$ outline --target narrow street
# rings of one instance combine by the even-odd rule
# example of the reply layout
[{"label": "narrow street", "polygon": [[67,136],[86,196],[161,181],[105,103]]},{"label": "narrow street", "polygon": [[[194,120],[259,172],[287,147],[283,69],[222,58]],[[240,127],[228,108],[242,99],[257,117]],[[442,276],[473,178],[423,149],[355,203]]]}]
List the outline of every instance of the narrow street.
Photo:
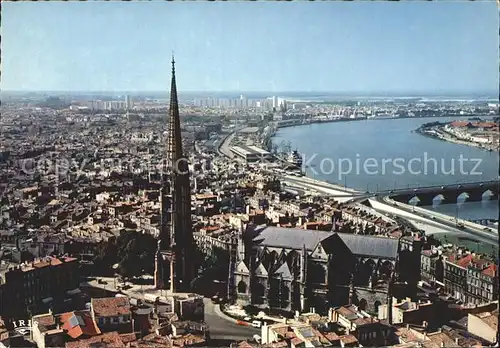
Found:
[{"label": "narrow street", "polygon": [[239,341],[252,338],[256,334],[260,335],[261,331],[260,329],[249,326],[244,326],[238,325],[222,317],[216,313],[215,305],[208,299],[204,299],[205,309],[205,321],[209,327],[211,339],[218,340],[234,340]]}]

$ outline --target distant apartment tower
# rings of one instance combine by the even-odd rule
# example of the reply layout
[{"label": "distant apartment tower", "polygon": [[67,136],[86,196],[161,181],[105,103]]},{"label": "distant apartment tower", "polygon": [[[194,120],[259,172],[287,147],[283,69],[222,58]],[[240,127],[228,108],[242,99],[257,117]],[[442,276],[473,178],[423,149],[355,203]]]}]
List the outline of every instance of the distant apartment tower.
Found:
[{"label": "distant apartment tower", "polygon": [[277,108],[279,107],[278,103],[279,105],[279,98],[275,96],[273,96],[272,99],[272,106],[273,108]]},{"label": "distant apartment tower", "polygon": [[127,110],[131,109],[133,105],[132,103],[132,99],[131,99],[130,95],[125,95],[125,106]]}]

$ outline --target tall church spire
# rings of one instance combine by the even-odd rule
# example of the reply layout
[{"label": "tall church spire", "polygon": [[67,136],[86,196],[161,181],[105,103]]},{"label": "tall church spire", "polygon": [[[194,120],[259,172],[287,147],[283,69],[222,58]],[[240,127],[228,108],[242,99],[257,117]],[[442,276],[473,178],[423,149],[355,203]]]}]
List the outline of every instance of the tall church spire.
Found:
[{"label": "tall church spire", "polygon": [[[168,277],[170,281],[170,291],[187,291],[194,276],[194,266],[191,259],[187,260],[194,247],[192,230],[191,209],[191,193],[188,161],[183,152],[179,109],[176,82],[174,57],[172,55],[172,72],[170,96],[169,121],[166,148],[166,161],[169,180],[162,183],[161,196],[161,228],[155,267],[155,287],[161,289],[166,288]],[[170,276],[166,271],[170,269]]]},{"label": "tall church spire", "polygon": [[175,61],[172,55],[172,70],[171,85],[170,96],[169,119],[168,144],[167,151],[167,164],[169,168],[174,168],[176,161],[183,157],[182,145],[182,141],[179,110],[176,82],[175,69]]}]

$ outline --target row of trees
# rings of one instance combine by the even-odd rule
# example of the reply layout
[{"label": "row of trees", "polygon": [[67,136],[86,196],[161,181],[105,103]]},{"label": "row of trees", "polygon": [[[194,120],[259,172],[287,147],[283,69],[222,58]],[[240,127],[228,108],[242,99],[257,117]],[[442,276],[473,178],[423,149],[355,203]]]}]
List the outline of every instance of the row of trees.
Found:
[{"label": "row of trees", "polygon": [[[157,240],[149,234],[144,234],[133,231],[125,231],[116,238],[99,244],[95,254],[94,263],[94,275],[112,276],[115,272],[125,278],[132,278],[147,274],[153,275],[154,271],[154,263],[157,244]],[[212,283],[213,280],[226,281],[228,276],[229,258],[228,253],[222,250],[216,249],[209,255],[204,255],[199,248],[195,248],[189,260],[195,263],[197,270],[196,278],[194,282],[196,286],[202,288]]]},{"label": "row of trees", "polygon": [[94,260],[95,272],[100,275],[109,275],[116,271],[117,273],[126,278],[130,278],[137,277],[144,274],[153,274],[154,270],[154,261],[157,242],[155,238],[149,234],[144,234],[133,231],[125,231],[119,235],[116,239],[111,239],[107,242],[103,242],[98,246]]},{"label": "row of trees", "polygon": [[193,291],[208,296],[220,291],[220,289],[214,289],[214,281],[218,281],[224,283],[228,280],[229,268],[229,254],[225,251],[217,248],[209,255],[204,255],[199,248],[196,248],[196,254],[199,261],[199,265],[197,275],[192,284]]}]

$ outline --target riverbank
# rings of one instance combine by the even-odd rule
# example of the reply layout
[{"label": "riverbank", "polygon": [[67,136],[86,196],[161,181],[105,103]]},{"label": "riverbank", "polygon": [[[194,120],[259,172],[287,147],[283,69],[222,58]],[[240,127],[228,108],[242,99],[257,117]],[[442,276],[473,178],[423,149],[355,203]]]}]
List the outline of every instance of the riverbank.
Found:
[{"label": "riverbank", "polygon": [[279,121],[274,122],[276,126],[275,129],[277,130],[281,128],[293,127],[298,126],[305,125],[309,125],[317,123],[331,123],[340,122],[359,121],[368,119],[364,116],[363,117],[349,118],[336,118],[314,119],[295,119]]},{"label": "riverbank", "polygon": [[343,118],[321,119],[293,119],[273,122],[271,128],[272,130],[263,138],[262,143],[269,151],[271,150],[272,140],[276,133],[279,129],[309,125],[321,123],[332,123],[341,122],[358,121],[367,120],[367,117],[363,116],[364,117],[350,118]]},{"label": "riverbank", "polygon": [[469,146],[481,149],[487,151],[498,151],[498,147],[494,145],[490,144],[483,144],[476,142],[459,139],[450,135],[447,133],[439,129],[439,127],[420,127],[414,131],[415,133],[432,138],[444,141],[451,143]]}]

